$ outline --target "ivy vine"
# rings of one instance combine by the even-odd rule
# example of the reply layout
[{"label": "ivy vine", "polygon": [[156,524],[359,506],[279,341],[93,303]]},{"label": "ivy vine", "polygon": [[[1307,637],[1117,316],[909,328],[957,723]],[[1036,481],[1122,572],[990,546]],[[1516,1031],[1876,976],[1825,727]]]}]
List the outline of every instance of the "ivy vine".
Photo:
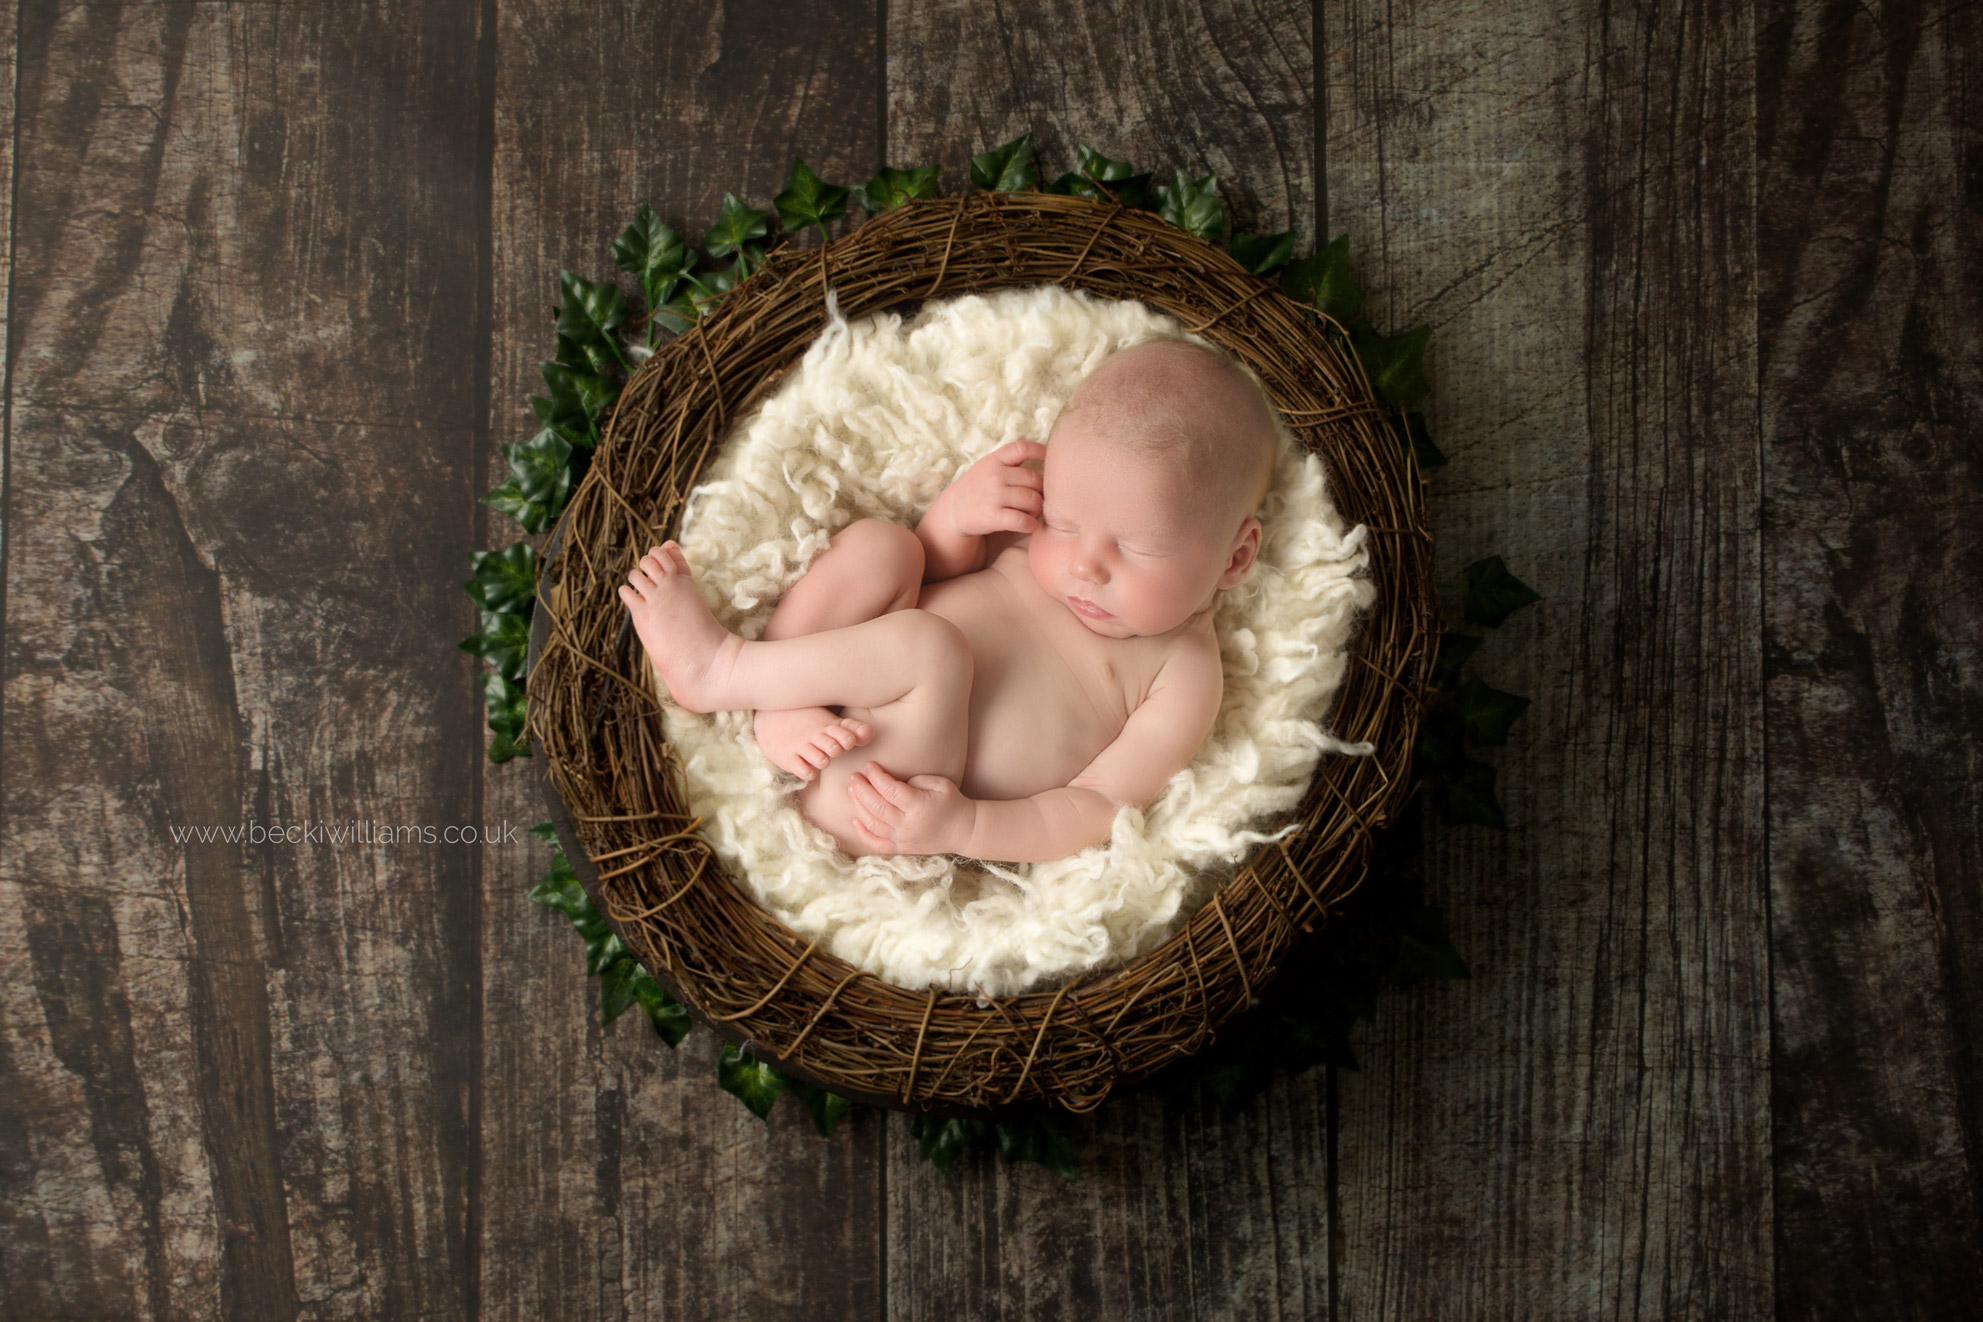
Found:
[{"label": "ivy vine", "polygon": [[[1151,1082],[1168,1105],[1184,1106],[1206,1093],[1229,1115],[1242,1109],[1281,1072],[1297,1074],[1318,1064],[1356,1068],[1348,1037],[1357,1021],[1372,1022],[1380,989],[1470,976],[1437,908],[1426,905],[1417,865],[1420,817],[1426,806],[1450,824],[1505,828],[1492,765],[1473,754],[1500,745],[1530,701],[1461,672],[1485,640],[1480,633],[1448,631],[1441,638],[1413,762],[1424,791],[1374,847],[1369,881],[1326,928],[1313,955],[1275,978],[1254,1008],[1229,1025],[1215,1044]],[[615,264],[634,284],[641,312],[615,279],[593,282],[561,270],[554,359],[540,364],[546,394],[529,397],[540,428],[530,439],[501,447],[510,475],[481,500],[536,536],[552,528],[600,440],[599,425],[635,367],[668,335],[689,329],[762,266],[770,252],[811,229],[823,242],[854,201],[870,216],[939,196],[937,167],[884,168],[858,189],[828,183],[796,157],[768,212],[726,193],[715,221],[693,246],[644,203],[610,247]],[[1294,232],[1230,236],[1216,175],[1160,177],[1083,145],[1075,166],[1043,186],[1029,133],[972,158],[969,182],[983,190],[1045,190],[1146,209],[1206,241],[1339,325],[1388,413],[1391,430],[1425,470],[1446,464],[1415,405],[1430,393],[1422,367],[1429,326],[1383,335],[1361,313],[1365,295],[1352,270],[1347,234],[1297,259]],[[459,646],[491,664],[484,683],[492,762],[524,754],[524,669],[534,600],[535,548],[521,540],[505,549],[473,554],[467,590],[478,606],[481,628]],[[690,1032],[690,1015],[638,963],[591,904],[547,821],[532,829],[553,851],[551,866],[528,897],[565,915],[584,942],[586,975],[598,978],[602,1025],[638,1006],[655,1034],[672,1049]],[[944,1172],[967,1149],[985,1146],[1075,1178],[1074,1138],[1064,1114],[1036,1107],[988,1121],[917,1116],[909,1123],[922,1157]],[[826,1136],[855,1103],[785,1074],[726,1043],[717,1064],[718,1083],[762,1119],[790,1092]],[[1490,630],[1539,597],[1495,556],[1466,565],[1461,581],[1441,588],[1465,625]]]}]

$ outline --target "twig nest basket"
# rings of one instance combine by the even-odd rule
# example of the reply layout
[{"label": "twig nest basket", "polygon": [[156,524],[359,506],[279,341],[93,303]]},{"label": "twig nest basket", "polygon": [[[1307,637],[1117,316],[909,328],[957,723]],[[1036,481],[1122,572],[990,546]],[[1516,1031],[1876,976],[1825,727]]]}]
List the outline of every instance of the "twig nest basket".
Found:
[{"label": "twig nest basket", "polygon": [[[644,966],[702,1019],[780,1069],[858,1101],[953,1115],[1046,1100],[1078,1113],[1207,1043],[1225,1018],[1247,1007],[1302,931],[1311,930],[1364,876],[1370,831],[1390,819],[1403,798],[1437,628],[1421,484],[1339,331],[1217,250],[1146,212],[1045,193],[983,193],[904,206],[819,249],[780,252],[706,320],[660,349],[631,380],[544,557],[528,687],[530,727],[581,853],[572,858],[594,901]],[[823,951],[762,910],[725,876],[683,794],[681,768],[661,728],[644,658],[615,591],[638,553],[676,533],[683,505],[733,421],[750,412],[824,329],[829,286],[849,319],[934,298],[1044,282],[1149,304],[1257,372],[1291,432],[1326,463],[1341,517],[1366,526],[1377,600],[1363,619],[1330,723],[1341,741],[1375,745],[1373,756],[1324,759],[1295,815],[1297,830],[1254,854],[1171,939],[1134,962],[1045,991],[992,999],[894,986]]]}]

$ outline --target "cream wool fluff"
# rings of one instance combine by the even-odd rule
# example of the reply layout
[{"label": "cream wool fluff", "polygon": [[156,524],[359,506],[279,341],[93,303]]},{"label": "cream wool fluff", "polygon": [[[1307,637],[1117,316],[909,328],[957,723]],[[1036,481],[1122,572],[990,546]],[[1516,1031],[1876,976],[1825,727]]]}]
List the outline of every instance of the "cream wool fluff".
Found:
[{"label": "cream wool fluff", "polygon": [[[756,746],[748,712],[693,715],[676,706],[649,667],[702,831],[735,880],[761,907],[822,948],[897,985],[1007,996],[1140,956],[1170,936],[1299,801],[1322,753],[1369,754],[1371,746],[1337,741],[1322,725],[1342,678],[1358,613],[1373,601],[1364,526],[1347,529],[1329,501],[1324,467],[1282,431],[1256,568],[1214,608],[1226,672],[1223,703],[1213,734],[1146,812],[1119,810],[1111,841],[1052,864],[1000,865],[921,856],[849,858],[796,810],[797,778],[774,767]],[[1044,286],[929,304],[909,322],[887,313],[850,325],[830,303],[828,326],[775,394],[736,427],[685,508],[679,540],[701,591],[720,621],[746,638],[760,638],[775,604],[840,528],[870,515],[910,526],[968,464],[1014,438],[1044,439],[1074,386],[1112,352],[1151,340],[1189,338],[1174,321],[1143,306]]]}]

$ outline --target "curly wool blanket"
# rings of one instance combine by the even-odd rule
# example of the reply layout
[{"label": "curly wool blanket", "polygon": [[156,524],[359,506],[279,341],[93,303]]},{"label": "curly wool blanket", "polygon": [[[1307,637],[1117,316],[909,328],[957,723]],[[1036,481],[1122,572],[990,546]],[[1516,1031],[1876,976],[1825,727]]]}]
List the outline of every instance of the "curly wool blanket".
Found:
[{"label": "curly wool blanket", "polygon": [[[1052,864],[1008,865],[926,856],[849,858],[796,811],[797,778],[774,767],[756,746],[748,712],[693,715],[675,706],[649,668],[703,833],[739,884],[769,913],[844,960],[900,986],[1008,996],[1141,956],[1179,928],[1254,845],[1283,833],[1322,755],[1372,752],[1332,737],[1324,722],[1342,678],[1358,614],[1373,601],[1364,526],[1347,529],[1329,501],[1324,466],[1282,431],[1273,485],[1261,511],[1264,541],[1254,570],[1215,607],[1226,675],[1222,709],[1211,737],[1147,810],[1120,809],[1109,842]],[[1014,438],[1046,439],[1059,408],[1078,382],[1112,352],[1149,340],[1187,338],[1176,322],[1143,306],[1045,286],[930,304],[909,321],[888,313],[850,325],[831,307],[828,327],[774,395],[735,428],[686,507],[679,539],[704,597],[726,627],[759,638],[775,604],[840,528],[870,515],[910,526],[968,464]]]}]

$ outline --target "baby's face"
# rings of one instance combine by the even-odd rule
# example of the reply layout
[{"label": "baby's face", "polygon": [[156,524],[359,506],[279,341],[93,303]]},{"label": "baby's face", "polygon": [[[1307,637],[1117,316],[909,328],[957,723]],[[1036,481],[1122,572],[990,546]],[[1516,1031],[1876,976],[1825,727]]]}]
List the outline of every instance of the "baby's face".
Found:
[{"label": "baby's face", "polygon": [[1233,539],[1193,513],[1190,485],[1174,473],[1085,426],[1090,414],[1055,428],[1044,466],[1044,508],[1040,527],[1029,543],[1029,567],[1042,590],[1063,603],[1096,634],[1119,638],[1167,633],[1210,605],[1228,572]]}]

